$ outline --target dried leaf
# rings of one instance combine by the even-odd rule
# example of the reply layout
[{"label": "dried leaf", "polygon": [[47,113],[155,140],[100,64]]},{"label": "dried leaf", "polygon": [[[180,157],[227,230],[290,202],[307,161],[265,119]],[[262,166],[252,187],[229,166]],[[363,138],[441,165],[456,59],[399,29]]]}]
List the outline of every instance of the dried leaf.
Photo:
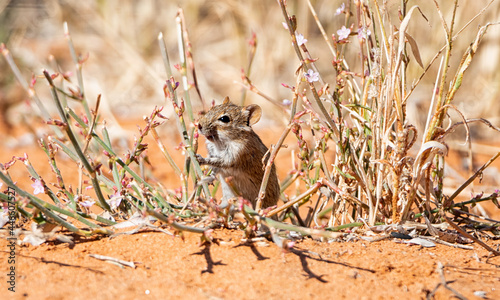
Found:
[{"label": "dried leaf", "polygon": [[[435,154],[439,154],[444,156],[447,155],[448,149],[446,145],[440,142],[436,141],[430,141],[423,144],[415,160],[414,166],[414,170],[417,172],[423,169],[425,169],[425,165],[431,162]],[[423,154],[429,152],[429,155],[425,156]],[[422,161],[423,156],[426,158]]]},{"label": "dried leaf", "polygon": [[0,212],[0,228],[1,228],[6,224],[8,223],[10,219],[9,220],[9,215],[7,210],[2,210],[2,212]]},{"label": "dried leaf", "polygon": [[428,20],[420,9],[418,5],[415,5],[410,9],[405,17],[401,23],[399,30],[399,38],[398,53],[398,57],[400,56],[403,51],[404,47],[404,43],[405,39],[404,39],[409,22],[413,13],[414,9],[418,9],[421,14],[426,21],[428,21]]},{"label": "dried leaf", "polygon": [[31,233],[26,234],[22,242],[25,243],[29,243],[34,246],[38,246],[42,244],[46,241],[45,237],[42,235],[37,235],[37,234],[33,232],[29,232]]},{"label": "dried leaf", "polygon": [[131,218],[126,221],[117,224],[112,226],[113,228],[118,229],[131,227],[149,224],[151,220],[154,220],[154,218],[149,216],[145,218],[142,214],[136,213],[135,213]]},{"label": "dried leaf", "polygon": [[97,259],[109,262],[114,263],[120,266],[126,266],[135,269],[136,267],[136,266],[133,261],[127,261],[119,259],[112,257],[94,254],[89,254],[89,256]]},{"label": "dried leaf", "polygon": [[468,239],[457,233],[454,233],[445,231],[441,231],[436,228],[430,224],[429,220],[425,216],[425,221],[428,227],[428,230],[431,235],[440,239],[441,240],[446,242],[453,243],[468,244],[473,242],[472,240]]},{"label": "dried leaf", "polygon": [[47,236],[42,232],[42,229],[38,228],[37,224],[36,223],[32,223],[31,228],[32,230],[26,233],[24,238],[22,242],[25,243],[29,243],[34,246],[38,246],[45,242],[47,240]]},{"label": "dried leaf", "polygon": [[69,246],[74,246],[74,240],[72,236],[65,235],[59,234],[61,235],[57,235],[56,238],[57,240],[63,243],[67,243],[71,245]]},{"label": "dried leaf", "polygon": [[423,70],[424,68],[421,58],[417,43],[416,42],[410,34],[406,33],[405,34],[406,38],[410,44],[413,55],[416,61]]},{"label": "dried leaf", "polygon": [[432,242],[428,240],[421,238],[414,238],[408,241],[404,241],[404,243],[406,243],[412,245],[414,244],[419,245],[423,247],[434,247],[436,246],[435,243]]},{"label": "dried leaf", "polygon": [[434,227],[432,225],[427,217],[428,216],[423,215],[424,217],[425,222],[427,226],[427,229],[430,235],[435,236],[439,236],[439,230],[438,230]]}]

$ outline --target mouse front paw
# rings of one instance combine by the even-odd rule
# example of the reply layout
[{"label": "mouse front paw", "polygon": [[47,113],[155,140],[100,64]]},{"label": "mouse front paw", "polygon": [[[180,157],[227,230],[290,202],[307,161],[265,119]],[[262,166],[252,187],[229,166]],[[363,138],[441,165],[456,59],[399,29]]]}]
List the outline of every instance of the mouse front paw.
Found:
[{"label": "mouse front paw", "polygon": [[196,154],[196,158],[197,160],[200,165],[207,164],[207,163],[206,159],[201,156],[200,154]]}]

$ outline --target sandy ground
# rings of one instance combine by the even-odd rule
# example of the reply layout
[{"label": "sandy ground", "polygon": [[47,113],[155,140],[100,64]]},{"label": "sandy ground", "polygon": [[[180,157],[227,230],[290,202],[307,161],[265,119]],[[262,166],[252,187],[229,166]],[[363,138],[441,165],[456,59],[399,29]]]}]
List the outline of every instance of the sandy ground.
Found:
[{"label": "sandy ground", "polygon": [[[500,299],[500,257],[487,259],[487,252],[476,246],[471,250],[463,250],[440,245],[434,248],[424,248],[387,240],[371,243],[364,241],[324,243],[307,239],[299,243],[294,251],[285,253],[273,244],[264,245],[241,243],[241,232],[223,230],[215,233],[220,240],[220,245],[200,246],[199,237],[193,234],[186,234],[184,240],[178,237],[174,238],[163,233],[149,232],[103,239],[80,239],[71,250],[67,244],[45,244],[38,247],[18,247],[16,254],[16,293],[6,292],[6,281],[7,253],[0,251],[0,260],[4,267],[0,279],[3,289],[2,294],[15,299],[233,299],[423,299],[443,281],[436,269],[440,262],[444,267],[444,275],[448,285],[469,299],[475,299],[474,292],[484,291],[488,299]],[[92,258],[90,254],[104,255],[135,262],[137,268],[122,267]],[[450,299],[454,294],[440,285],[435,295],[437,299]],[[0,242],[1,249],[7,249],[7,243],[3,238]]]},{"label": "sandy ground", "polygon": [[[36,247],[29,245],[16,245],[15,264],[9,264],[9,246],[5,232],[1,232],[0,247],[0,299],[19,299],[377,299],[424,299],[437,288],[435,299],[451,299],[455,294],[442,285],[444,279],[448,286],[469,299],[481,299],[473,293],[484,292],[487,299],[500,299],[500,257],[489,258],[486,250],[474,243],[473,250],[458,249],[440,244],[433,248],[425,248],[389,239],[373,242],[356,239],[352,241],[326,243],[307,238],[298,242],[292,252],[284,253],[282,249],[269,242],[246,243],[241,241],[244,232],[226,229],[213,232],[220,244],[202,245],[198,235],[186,233],[182,239],[147,229],[133,235],[121,235],[115,238],[76,238],[74,247],[54,241]],[[50,171],[41,151],[33,147],[1,150],[0,159],[4,163],[14,155],[28,154],[31,160],[40,173],[45,174]],[[137,268],[124,267],[93,258],[91,254],[103,255],[134,262]],[[8,274],[10,266],[15,266],[15,292],[8,291]],[[158,173],[161,180],[169,181],[170,171],[162,168]],[[19,165],[12,169],[12,174],[20,176],[23,168]],[[499,241],[487,241],[490,246],[498,248]],[[18,183],[27,188],[31,182],[27,179]],[[438,269],[439,264],[443,264],[442,278]],[[70,168],[62,172],[72,173]]]}]

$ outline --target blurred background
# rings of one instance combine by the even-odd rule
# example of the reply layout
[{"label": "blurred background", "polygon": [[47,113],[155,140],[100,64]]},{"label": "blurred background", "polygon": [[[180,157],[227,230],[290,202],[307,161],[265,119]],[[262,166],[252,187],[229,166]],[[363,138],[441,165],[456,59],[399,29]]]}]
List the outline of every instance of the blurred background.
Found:
[{"label": "blurred background", "polygon": [[[276,1],[262,0],[247,1],[215,0],[160,1],[106,0],[86,1],[54,0],[0,0],[0,41],[7,45],[26,80],[34,73],[40,75],[43,68],[74,72],[75,67],[71,59],[63,29],[63,22],[67,22],[78,53],[89,56],[83,70],[87,98],[92,104],[100,93],[104,96],[101,112],[107,118],[113,116],[119,121],[134,121],[149,113],[155,105],[164,105],[163,87],[166,77],[157,39],[159,32],[163,32],[172,64],[179,63],[175,17],[179,8],[183,8],[201,92],[207,104],[214,98],[218,103],[227,95],[235,102],[239,102],[241,95],[241,69],[247,67],[252,33],[256,34],[258,44],[250,75],[250,79],[256,87],[279,103],[284,99],[291,99],[290,90],[283,87],[280,83],[295,84],[295,72],[299,64],[292,47],[288,31],[283,28],[283,15]],[[468,118],[483,117],[500,127],[500,108],[498,102],[500,88],[500,25],[490,27],[470,68],[466,74],[455,104]],[[407,6],[419,5],[428,22],[419,13],[414,13],[408,31],[417,42],[424,66],[428,65],[431,59],[445,44],[445,36],[437,10],[432,1],[410,1]],[[303,34],[308,41],[307,46],[312,56],[319,59],[316,64],[325,80],[331,84],[335,83],[331,54],[316,25],[306,0],[288,0],[289,11],[297,16],[298,32]],[[0,109],[3,132],[12,132],[4,129],[20,124],[27,113],[27,95],[16,81],[4,59],[0,57]],[[408,104],[408,114],[411,121],[421,129],[424,123],[439,63],[438,59],[410,98]],[[489,8],[468,26],[456,39],[451,63],[452,75],[467,47],[474,39],[479,25],[500,21],[500,3],[494,0]],[[347,0],[310,0],[329,37],[344,25],[349,26],[355,18],[347,20],[345,14],[335,15],[338,8]],[[464,26],[490,2],[486,0],[473,1],[460,1],[455,24],[455,33]],[[282,121],[284,114],[261,97],[249,92],[245,103],[256,103],[264,107],[264,121],[256,125],[264,127]],[[399,28],[398,10],[402,1],[379,1],[393,24]],[[50,106],[51,100],[44,80],[39,79],[36,89],[46,104]],[[348,49],[352,71],[359,72],[356,65],[359,43],[354,43]],[[440,0],[439,5],[448,24],[451,17],[452,1]],[[408,67],[409,83],[424,71],[413,60]],[[483,125],[474,130],[475,136],[486,138],[492,131]],[[196,112],[202,109],[200,99],[192,92],[192,100]],[[176,79],[180,82],[180,75],[176,71]]]}]

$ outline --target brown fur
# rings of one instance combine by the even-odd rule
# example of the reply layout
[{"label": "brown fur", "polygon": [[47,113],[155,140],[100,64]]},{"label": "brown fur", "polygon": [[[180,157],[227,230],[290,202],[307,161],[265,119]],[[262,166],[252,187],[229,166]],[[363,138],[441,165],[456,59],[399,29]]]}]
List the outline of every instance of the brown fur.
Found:
[{"label": "brown fur", "polygon": [[[223,200],[227,201],[236,196],[233,191],[225,182],[225,178],[230,177],[237,193],[251,202],[255,206],[264,173],[264,166],[262,160],[268,149],[256,133],[252,130],[251,126],[260,120],[261,108],[256,105],[250,105],[243,107],[230,103],[229,98],[225,97],[223,104],[215,106],[199,119],[199,130],[207,139],[208,158],[204,158],[198,155],[199,162],[213,167],[221,182],[223,193]],[[273,164],[266,191],[262,204],[263,208],[275,205],[278,201],[280,188],[274,164]]]}]

